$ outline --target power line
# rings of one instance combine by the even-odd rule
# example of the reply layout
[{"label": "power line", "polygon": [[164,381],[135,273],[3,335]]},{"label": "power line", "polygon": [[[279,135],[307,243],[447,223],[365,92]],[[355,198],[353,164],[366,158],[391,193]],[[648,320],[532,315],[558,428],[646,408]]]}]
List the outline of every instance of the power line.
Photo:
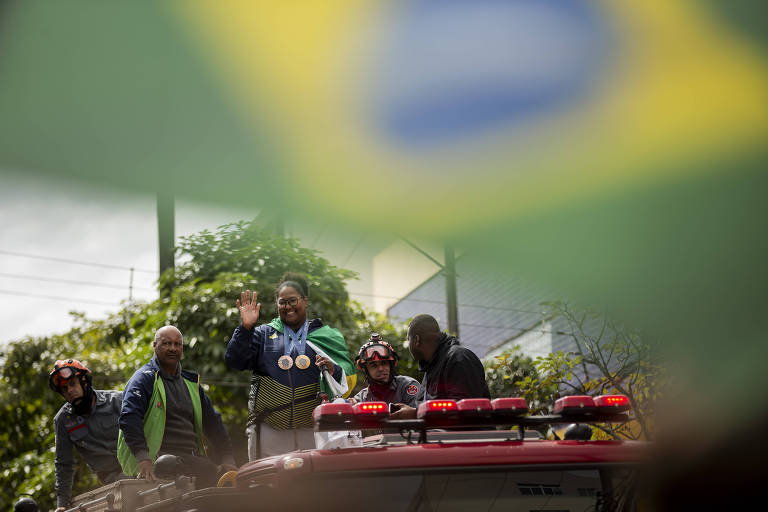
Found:
[{"label": "power line", "polygon": [[[125,289],[126,285],[114,285],[112,284],[41,277],[4,273],[0,272],[0,277],[35,280],[40,281],[102,287],[114,289]],[[71,299],[66,297],[52,296],[7,290],[0,290],[0,293],[43,298],[54,298],[58,300],[70,300],[80,302],[89,302],[97,304],[120,305],[120,304],[101,301],[96,301],[89,299]],[[534,314],[538,315],[543,313],[543,311],[532,311],[496,306],[491,306],[467,304],[459,304],[459,307],[477,308]],[[440,301],[424,299],[415,299],[411,298],[406,300],[417,302],[445,305],[445,301]],[[357,295],[381,298],[396,299],[397,297],[352,292],[348,295]],[[497,329],[506,327],[499,327],[475,324],[462,323],[463,325],[481,327],[489,327]],[[153,288],[134,287],[135,290],[150,291],[157,291]]]},{"label": "power line", "polygon": [[123,304],[118,303],[86,299],[48,295],[14,291],[8,290],[0,290],[0,294],[20,296],[54,300],[70,302],[98,304],[103,305],[116,306],[120,306]]},{"label": "power line", "polygon": [[322,235],[325,231],[327,227],[327,223],[323,224],[322,228],[318,231],[315,237],[315,238],[310,246],[310,249],[315,249],[315,246],[319,240]]},{"label": "power line", "polygon": [[[199,374],[201,384],[205,385],[209,385],[227,387],[236,387],[245,388],[250,387],[250,383],[246,382],[227,381],[213,380],[209,380],[206,375]],[[103,381],[110,382],[126,382],[126,379],[116,376],[99,376],[98,378]]]},{"label": "power line", "polygon": [[[47,282],[54,282],[68,284],[73,284],[118,289],[125,289],[129,287],[128,285],[121,285],[83,281],[71,280],[38,276],[34,276],[18,274],[15,274],[0,272],[0,277],[3,277],[17,279],[23,279]],[[152,291],[157,291],[153,288],[135,287],[134,285],[133,290]]]},{"label": "power line", "polygon": [[[19,279],[26,279],[47,282],[53,282],[118,289],[123,289],[127,286],[106,283],[102,283],[36,276],[0,272],[0,277]],[[357,292],[348,292],[349,295],[417,302],[442,305],[446,305],[446,301],[412,298],[406,298]],[[54,298],[58,300],[73,300],[79,302],[88,302],[97,304],[120,305],[115,303],[85,299],[74,299],[22,292],[0,290],[1,293],[42,298]],[[464,308],[477,308],[540,315],[545,311],[533,311],[506,307],[461,303],[457,306]],[[40,256],[25,255],[23,256],[59,261],[63,261],[86,265],[103,266],[112,268],[127,269],[123,267],[87,263]],[[157,291],[153,288],[132,287],[137,290],[148,291]],[[0,253],[18,255],[22,254],[0,250]],[[488,327],[487,326],[462,323],[467,326]],[[135,271],[148,272],[155,272],[141,269],[134,269]]]},{"label": "power line", "polygon": [[82,261],[46,256],[29,254],[3,250],[0,250],[0,254],[4,254],[14,256],[45,260],[73,264],[96,267],[124,270],[132,270],[139,272],[154,274],[158,273],[157,271],[144,269],[99,263]]},{"label": "power line", "polygon": [[560,335],[573,336],[573,334],[561,331],[554,331],[543,329],[537,329],[535,326],[533,327],[524,328],[507,326],[496,326],[484,324],[460,323],[460,325],[472,327],[495,329],[496,330],[504,330],[517,331],[518,333],[529,332],[547,333],[549,334]]},{"label": "power line", "polygon": [[342,267],[346,267],[347,263],[349,262],[356,251],[359,247],[360,245],[366,237],[366,235],[364,232],[355,244],[352,249],[345,261],[342,265]]},{"label": "power line", "polygon": [[[157,274],[158,271],[98,263],[79,261],[53,257],[21,253],[10,251],[0,250],[0,254],[5,254],[15,256],[61,262],[81,265],[124,270],[132,270],[145,273]],[[348,292],[349,295],[364,296],[375,298],[389,299],[401,301],[409,301],[445,305],[445,301],[370,294],[359,292]],[[459,307],[479,308],[492,310],[509,311],[532,314],[541,314],[543,311],[532,311],[514,308],[473,304],[459,303]],[[70,284],[86,284],[114,288],[123,288],[123,286],[92,283],[60,280],[56,280],[53,278],[39,278],[30,276],[29,279],[42,280],[48,280],[56,282],[67,282]],[[349,259],[357,248],[364,237],[358,241],[348,258]],[[154,291],[154,289],[142,288],[134,288],[149,291]],[[9,274],[0,274],[6,277],[16,277]]]},{"label": "power line", "polygon": [[[371,294],[356,292],[349,292],[349,295],[364,296],[378,298],[398,300],[402,302],[409,301],[435,304],[446,305],[445,301],[425,299],[409,298]],[[459,303],[458,307],[478,308],[494,310],[509,311],[532,314],[541,314],[545,311],[533,311],[497,306],[493,306],[473,304]]]}]

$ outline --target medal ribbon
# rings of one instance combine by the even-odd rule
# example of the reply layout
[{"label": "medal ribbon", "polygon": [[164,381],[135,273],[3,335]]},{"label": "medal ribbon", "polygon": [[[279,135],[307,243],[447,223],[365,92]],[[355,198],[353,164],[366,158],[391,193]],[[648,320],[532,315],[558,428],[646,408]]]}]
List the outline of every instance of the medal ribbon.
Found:
[{"label": "medal ribbon", "polygon": [[290,355],[294,349],[296,350],[298,355],[303,355],[305,351],[307,334],[308,332],[308,320],[305,320],[304,325],[296,333],[288,326],[284,324],[284,328],[286,340],[284,350],[284,355]]}]

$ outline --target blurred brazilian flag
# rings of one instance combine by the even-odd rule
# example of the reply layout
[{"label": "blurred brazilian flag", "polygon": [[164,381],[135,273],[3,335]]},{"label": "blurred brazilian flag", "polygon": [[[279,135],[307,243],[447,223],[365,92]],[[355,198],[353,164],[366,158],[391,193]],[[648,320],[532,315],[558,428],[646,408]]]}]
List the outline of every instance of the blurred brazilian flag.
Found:
[{"label": "blurred brazilian flag", "polygon": [[348,0],[299,1],[51,2],[26,0],[0,3],[0,168],[61,175],[142,191],[170,189],[179,196],[274,209],[299,218],[322,219],[338,228],[447,240],[464,250],[485,255],[488,271],[521,275],[560,288],[587,303],[601,305],[647,331],[677,362],[696,390],[721,394],[764,384],[768,324],[766,135],[768,128],[768,15],[764,1],[666,0],[415,0],[399,2]]}]

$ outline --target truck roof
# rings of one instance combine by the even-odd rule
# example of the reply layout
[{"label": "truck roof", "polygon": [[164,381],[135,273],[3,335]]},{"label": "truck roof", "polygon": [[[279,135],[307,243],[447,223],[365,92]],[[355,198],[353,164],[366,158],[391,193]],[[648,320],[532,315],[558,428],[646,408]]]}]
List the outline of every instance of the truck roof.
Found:
[{"label": "truck roof", "polygon": [[[588,440],[593,431],[577,428],[565,432],[566,440],[545,440],[539,432],[548,425],[569,424],[575,428],[591,424],[627,422],[629,405],[626,397],[607,395],[598,397],[572,396],[557,400],[553,415],[527,415],[527,404],[518,398],[448,400],[431,400],[420,405],[415,419],[391,419],[385,403],[325,403],[314,409],[316,439],[320,448],[296,451],[252,461],[239,468],[234,479],[235,488],[199,489],[171,499],[160,492],[162,485],[153,491],[157,496],[134,512],[227,511],[246,512],[312,508],[333,511],[344,505],[364,503],[369,512],[400,510],[618,510],[626,512],[637,510],[637,470],[652,456],[648,441]],[[379,432],[363,440],[362,432]]]},{"label": "truck roof", "polygon": [[344,448],[329,450],[306,450],[258,460],[246,464],[239,469],[237,476],[238,487],[246,487],[259,483],[276,483],[300,475],[345,472],[403,470],[419,470],[427,468],[475,468],[499,466],[510,466],[587,465],[591,467],[608,464],[638,464],[647,460],[648,452],[647,443],[639,441],[594,441],[525,439],[527,440],[470,441],[443,441],[405,445],[373,445],[356,448]]}]

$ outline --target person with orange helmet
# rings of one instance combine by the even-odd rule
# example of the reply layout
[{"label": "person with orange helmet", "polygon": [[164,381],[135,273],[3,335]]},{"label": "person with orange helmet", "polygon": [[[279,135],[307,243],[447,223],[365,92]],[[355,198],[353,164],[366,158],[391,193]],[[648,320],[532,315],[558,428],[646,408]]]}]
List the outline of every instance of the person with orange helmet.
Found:
[{"label": "person with orange helmet", "polygon": [[353,399],[356,402],[382,401],[391,404],[404,404],[415,407],[419,388],[418,381],[410,377],[396,374],[399,358],[392,346],[388,343],[377,333],[372,333],[369,339],[359,350],[355,360],[355,365],[365,376],[368,386],[360,391]]},{"label": "person with orange helmet", "polygon": [[91,372],[84,364],[76,359],[64,359],[56,361],[49,375],[49,385],[52,390],[60,394],[67,402],[60,409],[54,418],[55,436],[55,486],[57,498],[57,512],[63,511],[69,504],[71,499],[74,471],[73,448],[77,448],[78,452],[91,470],[97,475],[103,485],[128,477],[123,474],[117,457],[118,422],[122,401],[122,393],[118,391],[97,390],[93,388]]}]

